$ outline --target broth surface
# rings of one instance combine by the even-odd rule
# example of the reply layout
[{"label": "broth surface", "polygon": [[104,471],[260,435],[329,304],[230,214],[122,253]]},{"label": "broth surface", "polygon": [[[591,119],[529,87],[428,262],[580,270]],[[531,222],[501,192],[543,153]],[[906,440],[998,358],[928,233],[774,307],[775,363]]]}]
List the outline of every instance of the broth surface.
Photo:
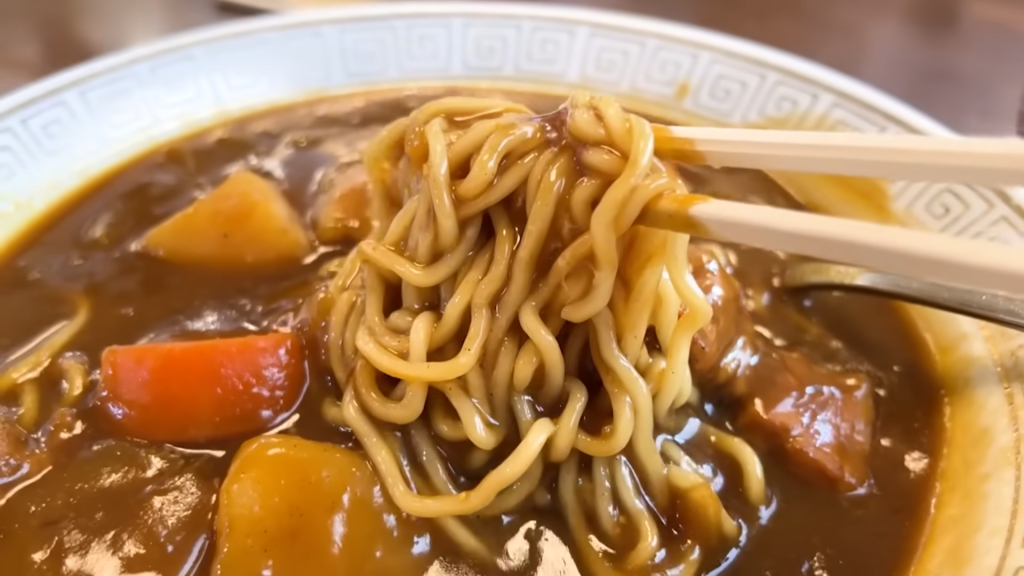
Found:
[{"label": "broth surface", "polygon": [[[28,239],[0,269],[0,358],[11,356],[44,330],[68,318],[74,312],[67,294],[84,294],[93,309],[86,328],[64,348],[86,356],[95,386],[101,354],[107,346],[252,334],[287,328],[308,336],[303,303],[322,281],[319,266],[350,247],[323,247],[301,267],[282,272],[231,274],[180,267],[132,250],[139,236],[217,185],[229,172],[245,166],[282,184],[286,197],[304,218],[311,219],[320,174],[337,162],[359,163],[359,147],[390,121],[443,92],[420,91],[410,95],[387,93],[351,96],[290,106],[221,126],[150,152],[91,186]],[[804,574],[840,576],[900,574],[910,566],[934,494],[933,475],[942,437],[939,383],[923,342],[894,305],[864,296],[832,294],[788,295],[775,286],[788,257],[749,248],[726,246],[746,300],[762,303],[751,313],[759,332],[783,341],[807,339],[792,311],[836,336],[874,378],[875,428],[869,462],[871,487],[848,495],[794,473],[779,453],[760,451],[772,500],[763,510],[744,510],[736,494],[722,493],[726,507],[737,512],[744,528],[741,543],[715,572],[721,574]],[[13,568],[12,574],[89,574],[88,569],[54,561],[88,554],[53,548],[53,541],[68,542],[72,532],[95,554],[99,542],[112,551],[133,541],[140,551],[116,573],[210,573],[212,531],[189,543],[188,553],[166,553],[160,548],[186,546],[186,539],[174,540],[213,516],[210,498],[222,481],[242,440],[179,447],[143,446],[116,436],[97,411],[93,392],[81,400],[69,424],[50,419],[31,440],[42,445],[48,432],[67,438],[43,447],[51,469],[36,482],[24,477],[0,486],[0,566]],[[297,414],[284,423],[284,432],[359,450],[354,437],[323,420],[320,405],[337,390],[320,357],[307,357],[308,384]],[[798,208],[791,197],[761,173],[688,169],[683,172],[695,192]],[[503,517],[486,536],[496,551],[531,519],[568,541],[559,513],[534,512]],[[459,552],[425,521],[416,521],[423,536],[414,540],[414,554],[426,563],[439,556],[461,564]],[[156,493],[189,506],[187,514],[171,505],[154,509],[152,521],[167,520],[164,532],[132,526],[141,506]],[[44,415],[56,409],[62,376],[50,365],[40,376]],[[103,484],[125,470],[139,471],[99,503],[89,500],[90,479]],[[501,94],[540,111],[553,109],[562,99],[522,94]],[[731,431],[730,414],[705,401],[703,409],[718,426]],[[163,472],[152,481],[144,481],[147,458],[161,458]],[[828,359],[832,340],[811,340],[804,345]],[[14,419],[15,396],[8,393],[0,418]],[[71,516],[37,514],[42,502]],[[476,566],[477,571],[501,573],[495,568]]]}]

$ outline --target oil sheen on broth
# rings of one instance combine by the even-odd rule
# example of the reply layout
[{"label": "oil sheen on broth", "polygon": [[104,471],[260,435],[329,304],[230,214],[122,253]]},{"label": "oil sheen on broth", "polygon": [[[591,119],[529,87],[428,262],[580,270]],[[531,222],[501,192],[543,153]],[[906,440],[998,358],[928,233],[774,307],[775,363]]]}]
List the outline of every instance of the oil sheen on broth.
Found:
[{"label": "oil sheen on broth", "polygon": [[[370,565],[398,573],[423,573],[438,557],[486,573],[503,573],[496,565],[469,558],[429,520],[406,517],[384,497],[369,463],[336,447],[361,450],[352,434],[324,420],[321,407],[337,390],[309,316],[317,288],[325,283],[322,265],[352,248],[366,223],[357,218],[317,233],[322,240],[302,265],[252,273],[181,266],[138,250],[139,238],[243,167],[280,185],[288,204],[315,229],[323,208],[324,173],[355,174],[362,146],[392,120],[453,89],[411,93],[379,92],[296,105],[224,125],[154,151],[103,178],[23,240],[0,270],[0,359],[13,358],[47,330],[59,331],[76,312],[73,295],[84,294],[90,307],[86,326],[62,347],[63,355],[31,377],[39,413],[33,420],[18,415],[27,392],[0,389],[0,564],[16,573],[67,574],[150,573],[167,574],[252,573],[242,553],[223,549],[227,540],[280,549],[279,573],[308,573]],[[788,257],[759,250],[694,241],[689,252],[695,278],[715,304],[715,318],[696,340],[691,365],[701,400],[692,410],[721,430],[736,433],[756,448],[764,465],[769,503],[756,509],[740,495],[737,466],[717,455],[705,438],[691,438],[685,448],[715,475],[724,507],[741,523],[739,545],[702,569],[721,574],[898,574],[908,569],[934,492],[932,473],[941,438],[939,385],[922,341],[893,305],[861,296],[833,294],[789,295],[776,287]],[[135,397],[112,400],[99,390],[101,357],[108,347],[145,343],[192,342],[275,332],[295,333],[306,344],[297,409],[285,419],[264,422],[281,434],[241,445],[251,437],[162,429],[150,422],[135,424],[127,417]],[[854,431],[870,440],[863,471],[849,454],[859,448],[838,445],[820,453],[799,447],[800,437],[779,442],[780,423],[759,418],[749,398],[860,379],[870,383],[868,430]],[[798,208],[793,199],[762,173],[680,168],[693,192]],[[496,554],[531,520],[525,539],[536,544],[545,530],[567,544],[573,542],[553,501],[481,521],[481,536]],[[559,105],[561,97],[502,93],[541,112]],[[272,522],[271,534],[302,534],[301,546],[237,527]],[[69,397],[76,366],[89,370],[82,394]],[[542,560],[537,548],[511,572],[530,573]],[[166,442],[131,439],[136,424]],[[203,378],[202,368],[180,365],[179,378]],[[236,510],[234,528],[217,516],[218,507]],[[258,505],[265,511],[252,519],[239,512]],[[219,424],[243,426],[240,417],[228,415]],[[467,457],[449,448],[445,454],[455,462]],[[683,546],[668,535],[663,547]],[[331,539],[343,547],[340,561]]]}]

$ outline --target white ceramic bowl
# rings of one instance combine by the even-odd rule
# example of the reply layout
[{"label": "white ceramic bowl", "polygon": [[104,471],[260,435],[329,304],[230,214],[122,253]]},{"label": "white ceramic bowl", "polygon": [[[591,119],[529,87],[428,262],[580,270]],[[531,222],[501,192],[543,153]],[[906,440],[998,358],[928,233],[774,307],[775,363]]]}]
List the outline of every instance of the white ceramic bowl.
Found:
[{"label": "white ceramic bowl", "polygon": [[[252,19],[193,32],[87,63],[0,99],[0,248],[90,180],[159,143],[248,111],[323,94],[416,83],[582,87],[623,97],[671,116],[728,124],[772,124],[805,129],[947,133],[941,125],[887,95],[819,65],[757,44],[689,26],[607,12],[535,5],[424,3],[388,3]],[[949,397],[946,450],[939,465],[937,498],[914,569],[914,575],[1017,576],[1024,574],[1020,429],[1024,420],[1024,400],[1020,384],[1024,377],[1023,340],[1016,334],[938,313],[913,310],[943,371]],[[905,225],[922,226],[951,234],[1014,243],[1024,242],[1024,220],[1019,191],[946,184],[901,183],[890,187],[884,198],[812,197],[817,209],[861,218],[881,214],[863,203],[884,203]]]}]

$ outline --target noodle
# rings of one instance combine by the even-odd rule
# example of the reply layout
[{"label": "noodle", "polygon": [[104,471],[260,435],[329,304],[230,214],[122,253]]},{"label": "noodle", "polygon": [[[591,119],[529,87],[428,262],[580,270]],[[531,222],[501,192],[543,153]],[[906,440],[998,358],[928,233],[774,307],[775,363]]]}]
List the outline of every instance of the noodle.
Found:
[{"label": "noodle", "polygon": [[63,374],[63,384],[62,397],[60,403],[61,407],[69,407],[76,403],[85,391],[89,377],[87,359],[81,353],[65,353],[59,357],[58,364]]},{"label": "noodle", "polygon": [[[576,95],[557,113],[541,118],[515,103],[473,98],[443,98],[430,103],[386,128],[365,150],[375,233],[332,270],[330,317],[325,322],[329,364],[341,389],[342,401],[323,406],[326,418],[352,428],[396,504],[408,514],[437,519],[447,533],[477,557],[484,557],[483,545],[456,516],[504,514],[555,496],[584,562],[594,575],[657,564],[692,575],[709,552],[707,542],[738,539],[738,527],[682,446],[657,435],[675,433],[680,410],[694,398],[688,358],[694,334],[710,321],[711,307],[689,273],[686,258],[689,237],[633,225],[645,205],[658,195],[687,193],[674,167],[658,160],[651,124],[608,99]],[[754,452],[740,439],[706,426],[701,429],[713,445],[740,463],[745,496],[756,506],[766,502],[763,472]],[[678,527],[690,540],[684,549],[660,555],[663,525],[675,518],[695,519]],[[553,486],[545,470],[558,468]],[[698,507],[678,515],[677,506]]]},{"label": "noodle", "polygon": [[15,354],[13,360],[0,369],[0,394],[23,382],[33,379],[48,366],[73,337],[79,333],[89,319],[90,313],[90,303],[82,296],[74,294],[75,315],[69,320],[57,323],[20,354]]},{"label": "noodle", "polygon": [[18,424],[25,430],[30,430],[34,429],[38,421],[40,414],[40,401],[39,380],[33,379],[19,383],[18,389],[19,411],[17,417]]},{"label": "noodle", "polygon": [[71,296],[75,309],[75,314],[71,319],[57,323],[37,338],[0,369],[0,396],[11,391],[16,392],[18,405],[17,422],[24,430],[34,430],[39,424],[43,413],[41,405],[40,374],[56,360],[59,368],[63,373],[64,387],[60,404],[64,407],[72,406],[81,396],[87,384],[88,372],[84,357],[78,354],[69,354],[58,357],[59,352],[82,330],[90,317],[91,307],[88,300],[82,295],[75,294]]}]

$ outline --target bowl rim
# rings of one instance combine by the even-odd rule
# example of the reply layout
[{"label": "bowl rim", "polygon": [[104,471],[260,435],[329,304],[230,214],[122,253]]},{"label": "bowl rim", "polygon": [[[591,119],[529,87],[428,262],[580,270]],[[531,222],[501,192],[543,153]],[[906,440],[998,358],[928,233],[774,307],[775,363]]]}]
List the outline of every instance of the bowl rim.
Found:
[{"label": "bowl rim", "polygon": [[572,6],[554,6],[516,2],[489,2],[485,4],[459,1],[417,2],[402,1],[375,4],[338,6],[259,15],[226,22],[218,22],[171,34],[165,37],[96,57],[33,81],[0,97],[0,117],[81,82],[132,63],[188,46],[206,43],[217,39],[336,20],[373,19],[407,16],[484,16],[527,17],[585,23],[642,31],[672,37],[684,37],[702,45],[754,61],[769,61],[791,72],[845,94],[924,133],[938,135],[951,135],[955,133],[945,125],[911,105],[863,81],[815,61],[762,43],[688,23],[606,9]]}]

